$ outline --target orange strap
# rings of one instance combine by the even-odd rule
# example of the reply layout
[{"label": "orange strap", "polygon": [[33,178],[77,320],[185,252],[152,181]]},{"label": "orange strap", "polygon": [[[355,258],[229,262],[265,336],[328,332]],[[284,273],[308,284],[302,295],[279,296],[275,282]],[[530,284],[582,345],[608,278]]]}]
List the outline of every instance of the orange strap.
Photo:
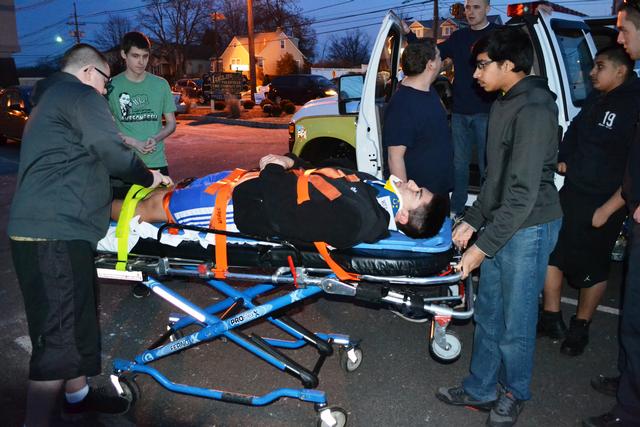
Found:
[{"label": "orange strap", "polygon": [[354,280],[356,281],[360,279],[360,275],[352,273],[346,271],[336,262],[332,259],[329,253],[327,245],[325,242],[313,242],[316,248],[323,259],[340,280]]},{"label": "orange strap", "polygon": [[[170,200],[173,193],[173,190],[167,192],[163,197],[162,201],[162,205],[166,215],[167,221],[170,224],[175,224],[176,222],[170,211],[169,206]],[[176,228],[169,228],[168,230],[169,234],[175,235],[179,234],[179,230]]]},{"label": "orange strap", "polygon": [[311,184],[322,194],[328,199],[332,201],[341,196],[340,190],[338,190],[323,177],[334,179],[343,178],[350,182],[358,182],[359,178],[354,174],[345,174],[342,170],[330,168],[323,168],[319,169],[309,169],[305,170],[297,169],[291,171],[298,176],[297,187],[297,203],[300,204],[310,200],[309,189],[309,184]]},{"label": "orange strap", "polygon": [[[259,172],[251,172],[241,169],[235,169],[225,178],[210,185],[205,190],[208,194],[215,195],[216,199],[210,222],[210,228],[215,230],[226,231],[226,216],[227,206],[232,194],[234,187],[240,183],[258,176]],[[225,278],[228,267],[227,250],[227,236],[223,234],[215,234],[215,260],[214,277],[221,279]]]}]

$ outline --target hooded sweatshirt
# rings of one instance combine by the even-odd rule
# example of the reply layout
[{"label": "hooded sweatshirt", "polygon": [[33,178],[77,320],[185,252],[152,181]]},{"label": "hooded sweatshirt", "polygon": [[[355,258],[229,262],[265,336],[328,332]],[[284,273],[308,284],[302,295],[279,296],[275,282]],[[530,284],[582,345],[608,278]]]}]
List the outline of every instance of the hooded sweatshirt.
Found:
[{"label": "hooded sweatshirt", "polygon": [[94,88],[83,83],[73,75],[65,72],[59,72],[37,84],[32,99],[34,107],[24,132],[21,148],[17,187],[11,208],[8,229],[9,236],[57,240],[86,240],[95,245],[106,233],[109,223],[111,195],[109,176],[113,175],[133,183],[148,186],[153,183],[153,176],[134,152],[122,143],[106,101]]}]

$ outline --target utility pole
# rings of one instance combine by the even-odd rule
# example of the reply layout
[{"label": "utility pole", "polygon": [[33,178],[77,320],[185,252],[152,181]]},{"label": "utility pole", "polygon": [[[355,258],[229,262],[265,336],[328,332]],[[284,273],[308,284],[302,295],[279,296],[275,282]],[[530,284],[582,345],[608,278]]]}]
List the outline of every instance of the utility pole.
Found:
[{"label": "utility pole", "polygon": [[433,0],[433,5],[434,9],[433,14],[433,28],[432,33],[434,42],[437,44],[438,40],[439,26],[439,13],[438,0]]},{"label": "utility pole", "polygon": [[76,2],[73,2],[73,18],[74,22],[72,23],[70,22],[66,24],[69,25],[73,26],[74,30],[70,31],[70,35],[76,39],[76,43],[79,44],[81,41],[81,36],[84,36],[84,33],[81,33],[79,29],[79,25],[84,25],[84,23],[79,23],[78,20],[77,12],[76,7]]},{"label": "utility pole", "polygon": [[253,7],[253,0],[247,0],[247,9],[248,31],[249,55],[249,72],[250,78],[251,100],[255,102],[256,82],[255,57],[254,34]]},{"label": "utility pole", "polygon": [[212,71],[216,72],[220,71],[218,65],[219,61],[218,52],[218,42],[217,21],[226,19],[225,15],[220,12],[214,12],[210,15],[214,25],[214,31],[213,38],[214,42],[213,44],[215,63],[214,67]]}]

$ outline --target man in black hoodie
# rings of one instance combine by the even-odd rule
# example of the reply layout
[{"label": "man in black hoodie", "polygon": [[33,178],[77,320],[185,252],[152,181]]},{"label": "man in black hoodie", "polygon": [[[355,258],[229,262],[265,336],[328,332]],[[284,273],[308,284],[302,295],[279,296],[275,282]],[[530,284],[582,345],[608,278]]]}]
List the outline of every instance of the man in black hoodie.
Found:
[{"label": "man in black hoodie", "polygon": [[170,178],[147,168],[129,148],[123,145],[103,94],[110,79],[110,70],[104,55],[87,44],[78,44],[66,52],[62,61],[62,70],[38,84],[34,92],[34,108],[23,135],[17,186],[11,209],[8,227],[14,265],[23,296],[32,345],[25,425],[48,425],[51,413],[60,392],[64,388],[64,413],[70,415],[92,412],[123,413],[129,408],[125,398],[107,396],[98,389],[88,388],[87,377],[101,373],[101,347],[96,301],[96,285],[93,251],[108,229],[111,194],[109,175],[116,176],[141,185],[155,187],[161,184],[172,184]]},{"label": "man in black hoodie", "polygon": [[[557,245],[550,257],[544,292],[544,307],[538,327],[539,334],[548,336],[555,340],[564,339],[560,349],[563,354],[574,356],[582,354],[588,342],[588,332],[592,317],[606,289],[612,250],[627,213],[621,193],[621,187],[630,144],[639,112],[637,100],[640,96],[640,81],[633,70],[634,63],[621,46],[616,44],[600,50],[596,55],[590,76],[595,90],[585,102],[580,112],[573,120],[560,145],[558,171],[565,174],[565,182],[559,194],[564,215]],[[580,289],[579,300],[576,315],[572,317],[568,332],[563,320],[560,306],[562,283],[564,276],[572,287]]]},{"label": "man in black hoodie", "polygon": [[[584,426],[591,427],[640,426],[640,256],[640,133],[636,126],[636,133],[631,143],[622,191],[630,216],[630,237],[628,251],[628,268],[621,322],[619,330],[620,352],[618,362],[620,373],[619,379],[601,378],[600,385],[614,384],[618,383],[616,398],[616,403],[609,412],[583,421]],[[640,60],[640,3],[636,0],[627,0],[619,10],[617,22],[618,33],[618,43],[622,44],[631,58],[635,60]]]},{"label": "man in black hoodie", "polygon": [[471,406],[490,411],[487,426],[510,426],[515,424],[524,402],[531,398],[530,388],[535,348],[538,296],[543,287],[548,258],[555,244],[560,227],[562,214],[554,179],[558,145],[558,112],[554,96],[543,77],[529,76],[533,61],[533,49],[529,37],[520,28],[509,27],[495,31],[475,44],[473,49],[476,65],[474,76],[486,91],[501,91],[491,108],[488,127],[486,180],[477,199],[453,234],[453,243],[465,249],[474,232],[478,231],[478,240],[465,251],[457,268],[465,278],[481,264],[481,275],[474,319],[476,323],[470,373],[459,387],[439,389],[436,396],[450,405]]}]

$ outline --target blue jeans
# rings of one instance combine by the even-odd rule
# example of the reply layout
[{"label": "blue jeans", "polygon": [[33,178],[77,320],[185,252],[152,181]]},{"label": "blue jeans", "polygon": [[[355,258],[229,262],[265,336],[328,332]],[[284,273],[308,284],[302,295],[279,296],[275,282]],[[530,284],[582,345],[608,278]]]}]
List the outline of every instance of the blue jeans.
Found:
[{"label": "blue jeans", "polygon": [[496,400],[496,390],[498,382],[518,400],[528,400],[532,396],[529,389],[531,381],[536,338],[536,328],[538,312],[538,297],[543,288],[549,256],[555,245],[562,220],[558,219],[547,223],[529,227],[517,231],[504,247],[499,250],[493,258],[486,258],[481,265],[481,272],[474,319],[476,323],[470,373],[463,381],[463,387],[468,394],[481,401]]},{"label": "blue jeans", "polygon": [[474,114],[461,114],[453,113],[451,120],[451,125],[454,155],[454,188],[451,200],[451,209],[454,214],[460,215],[464,213],[465,206],[467,199],[469,179],[469,168],[472,158],[472,151],[474,144],[477,148],[477,153],[479,170],[481,175],[481,179],[484,179],[486,163],[486,142],[487,134],[488,114],[484,113]]}]

